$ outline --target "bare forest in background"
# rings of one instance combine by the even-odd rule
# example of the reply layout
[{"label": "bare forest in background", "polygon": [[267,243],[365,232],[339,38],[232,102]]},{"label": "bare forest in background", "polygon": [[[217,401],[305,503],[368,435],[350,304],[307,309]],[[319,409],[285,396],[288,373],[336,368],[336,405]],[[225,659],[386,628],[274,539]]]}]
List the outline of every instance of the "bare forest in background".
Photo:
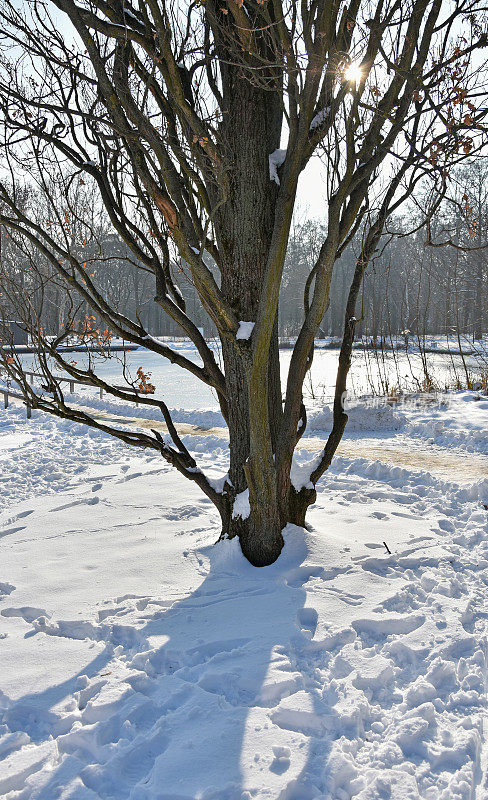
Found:
[{"label": "bare forest in background", "polygon": [[[401,335],[404,342],[433,333],[451,337],[455,345],[459,335],[465,340],[478,341],[488,332],[488,160],[482,159],[460,168],[455,182],[456,192],[450,199],[446,199],[428,226],[417,229],[417,220],[424,220],[425,213],[419,200],[401,217],[391,220],[376,253],[365,271],[358,312],[357,336],[380,340]],[[186,335],[154,300],[156,289],[154,275],[133,259],[133,254],[114,232],[103,209],[96,207],[96,196],[88,181],[79,183],[75,203],[65,214],[65,229],[103,293],[121,313],[141,322],[154,336],[180,337]],[[9,298],[9,286],[30,285],[32,303],[47,335],[57,336],[63,329],[64,321],[74,315],[82,332],[88,315],[98,329],[105,327],[85,301],[66,285],[34,246],[21,248],[10,239],[8,230],[0,229],[1,245],[0,266],[3,290],[0,299],[0,313],[4,318],[15,317],[15,298]],[[317,258],[327,228],[304,207],[296,212],[290,235],[283,276],[279,315],[279,334],[282,339],[293,339],[299,333],[304,313],[303,288]],[[342,337],[345,305],[362,240],[358,235],[336,264],[332,280],[329,305],[317,337]],[[173,276],[182,293],[192,317],[208,338],[216,337],[215,326],[200,303],[188,265],[182,260],[172,262]],[[25,198],[43,220],[49,211],[42,208],[42,198],[32,193]],[[217,269],[209,262],[218,280]]]}]

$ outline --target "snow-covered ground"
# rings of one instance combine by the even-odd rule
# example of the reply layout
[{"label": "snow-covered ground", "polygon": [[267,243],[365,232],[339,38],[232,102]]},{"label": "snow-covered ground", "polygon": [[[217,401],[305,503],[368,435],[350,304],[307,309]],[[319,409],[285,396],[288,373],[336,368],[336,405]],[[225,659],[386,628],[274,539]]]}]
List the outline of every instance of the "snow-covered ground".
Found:
[{"label": "snow-covered ground", "polygon": [[[276,564],[259,571],[243,560],[237,542],[214,544],[219,532],[217,515],[207,500],[152,453],[139,452],[96,432],[34,412],[30,421],[18,400],[0,414],[0,611],[0,797],[9,800],[347,800],[484,800],[488,797],[487,687],[488,551],[488,398],[459,392],[430,405],[418,398],[404,405],[354,406],[341,452],[320,484],[317,504],[310,510],[310,531],[288,527],[284,552]],[[228,451],[222,420],[213,403],[194,402],[195,411],[177,410],[174,417],[201,465],[216,477],[226,472]],[[101,401],[89,390],[69,398],[125,425],[143,426],[153,413],[105,398]],[[310,407],[310,430],[297,455],[297,470],[323,446],[331,414],[318,403]]]},{"label": "snow-covered ground", "polygon": [[[171,408],[218,409],[217,394],[209,387],[203,384],[194,376],[148,350],[142,348],[125,354],[115,353],[109,360],[96,355],[91,355],[91,362],[96,365],[96,372],[102,377],[120,384],[125,382],[125,377],[136,379],[137,368],[142,367],[144,373],[149,373],[151,382],[155,385],[157,393]],[[400,387],[416,391],[422,386],[425,376],[422,356],[418,353],[388,352],[376,356],[370,351],[354,351],[349,382],[351,394],[356,397],[373,392],[382,393]],[[305,396],[310,399],[315,398],[322,404],[333,397],[338,361],[338,350],[324,350],[318,349],[315,353],[311,369],[305,383]],[[462,359],[459,355],[447,356],[443,354],[431,353],[426,355],[428,373],[435,385],[441,389],[455,384],[457,377],[466,383]],[[186,340],[167,343],[194,363],[201,363],[197,350]],[[478,378],[480,370],[487,365],[483,360],[469,355],[464,361],[473,378]],[[282,382],[284,386],[291,357],[291,349],[285,349],[280,352]],[[22,361],[25,369],[36,369],[35,356],[24,355]],[[74,353],[71,358],[80,366],[87,366],[86,354]],[[209,342],[215,352],[216,360],[220,362],[220,349],[216,343]],[[88,388],[81,390],[88,395],[93,395],[94,389]]]}]

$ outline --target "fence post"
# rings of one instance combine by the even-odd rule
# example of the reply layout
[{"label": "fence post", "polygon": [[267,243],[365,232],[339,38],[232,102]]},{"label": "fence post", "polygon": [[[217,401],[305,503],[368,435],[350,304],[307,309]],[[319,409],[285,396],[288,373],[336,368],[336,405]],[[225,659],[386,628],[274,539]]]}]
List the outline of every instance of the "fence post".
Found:
[{"label": "fence post", "polygon": [[103,397],[103,389],[101,386],[100,389],[99,394],[101,400]]},{"label": "fence post", "polygon": [[32,414],[32,412],[31,408],[27,403],[26,405],[26,413],[27,419],[30,419]]},{"label": "fence post", "polygon": [[74,393],[74,382],[75,381],[71,380],[69,382],[70,389],[70,393]]},{"label": "fence post", "polygon": [[7,409],[9,404],[8,389],[7,391],[3,390],[4,400],[4,408]]},{"label": "fence post", "polygon": [[34,383],[34,374],[32,373],[30,373],[30,384],[33,385]]}]

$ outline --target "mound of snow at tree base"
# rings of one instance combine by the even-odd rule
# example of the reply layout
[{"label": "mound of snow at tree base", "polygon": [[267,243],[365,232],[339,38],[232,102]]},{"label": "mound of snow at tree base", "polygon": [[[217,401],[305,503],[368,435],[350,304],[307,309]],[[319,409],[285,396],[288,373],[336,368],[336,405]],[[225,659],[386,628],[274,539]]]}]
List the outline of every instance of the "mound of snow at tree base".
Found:
[{"label": "mound of snow at tree base", "polygon": [[0,532],[0,796],[9,800],[380,800],[478,800],[487,796],[486,775],[486,592],[488,577],[487,481],[463,488],[389,468],[344,459],[326,475],[310,517],[312,532],[288,526],[284,553],[275,565],[258,571],[243,559],[236,541],[212,545],[218,531],[217,515],[194,489],[149,455],[127,458],[126,447],[110,463],[111,477],[99,481],[100,468],[80,475],[69,491],[27,500],[3,514]]}]

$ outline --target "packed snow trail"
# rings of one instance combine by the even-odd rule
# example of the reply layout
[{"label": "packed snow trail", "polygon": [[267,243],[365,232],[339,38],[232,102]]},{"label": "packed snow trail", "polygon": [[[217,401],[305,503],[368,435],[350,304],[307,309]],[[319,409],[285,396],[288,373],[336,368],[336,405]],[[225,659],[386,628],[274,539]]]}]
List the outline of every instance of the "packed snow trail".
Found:
[{"label": "packed snow trail", "polygon": [[[349,458],[363,458],[380,461],[386,464],[404,466],[408,468],[427,471],[438,477],[459,482],[471,482],[482,477],[488,478],[488,454],[467,452],[459,447],[446,448],[431,442],[427,443],[394,431],[383,432],[375,437],[368,437],[365,432],[350,439],[346,428],[346,436],[339,445],[337,454]],[[93,415],[102,421],[119,426],[132,426],[145,430],[157,429],[167,433],[167,428],[163,422],[139,416],[125,416],[98,411]],[[209,436],[228,440],[228,430],[220,426],[205,427],[205,425],[181,422],[175,425],[179,436]],[[299,447],[312,452],[320,452],[324,447],[327,435],[325,431],[319,436],[313,434],[317,431],[313,431],[301,440]]]},{"label": "packed snow trail", "polygon": [[[462,486],[423,473],[359,458],[338,457],[320,485],[318,502],[310,511],[311,532],[288,527],[284,552],[275,565],[258,571],[243,560],[236,541],[214,545],[219,521],[211,505],[153,454],[141,455],[103,437],[52,422],[41,463],[49,477],[49,457],[71,469],[66,478],[51,478],[58,491],[36,498],[32,494],[0,518],[0,796],[10,800],[353,800],[486,800],[486,728],[488,541],[488,481],[481,480]],[[227,455],[219,437],[193,437],[205,466],[223,466]],[[42,421],[16,424],[7,435],[24,443]],[[94,459],[99,445],[107,447],[104,457],[88,468],[82,454]]]}]

